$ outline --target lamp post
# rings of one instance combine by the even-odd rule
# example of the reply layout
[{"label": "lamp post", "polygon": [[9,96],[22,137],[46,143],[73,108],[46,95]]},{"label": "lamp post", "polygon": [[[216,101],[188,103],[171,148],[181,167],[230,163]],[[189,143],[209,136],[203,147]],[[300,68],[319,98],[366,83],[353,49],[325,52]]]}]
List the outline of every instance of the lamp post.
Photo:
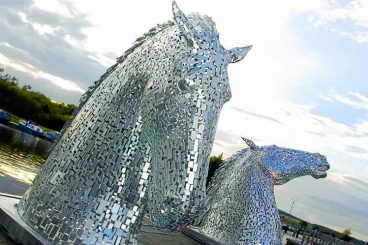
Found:
[{"label": "lamp post", "polygon": [[292,210],[294,206],[296,199],[292,199],[292,203],[289,213],[291,215]]}]

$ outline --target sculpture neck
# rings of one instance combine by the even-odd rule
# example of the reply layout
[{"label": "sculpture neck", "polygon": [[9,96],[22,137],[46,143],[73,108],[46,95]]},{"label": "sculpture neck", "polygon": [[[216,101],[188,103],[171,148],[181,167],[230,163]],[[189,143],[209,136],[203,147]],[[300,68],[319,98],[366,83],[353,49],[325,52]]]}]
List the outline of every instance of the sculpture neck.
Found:
[{"label": "sculpture neck", "polygon": [[279,214],[274,195],[274,187],[272,182],[268,176],[261,170],[258,164],[254,164],[249,170],[252,172],[249,184],[249,188],[246,194],[247,201],[243,210],[245,214],[250,214],[247,219],[243,220],[243,224],[242,227],[244,231],[242,239],[249,242],[245,244],[281,244],[281,227]]},{"label": "sculpture neck", "polygon": [[203,217],[200,228],[201,232],[225,244],[235,244],[241,242],[243,244],[281,244],[281,227],[279,215],[274,196],[273,184],[269,177],[260,169],[259,164],[260,158],[250,150],[246,149],[241,151],[227,161],[226,165],[222,167],[216,175],[208,193],[208,200],[210,207],[208,211]]}]

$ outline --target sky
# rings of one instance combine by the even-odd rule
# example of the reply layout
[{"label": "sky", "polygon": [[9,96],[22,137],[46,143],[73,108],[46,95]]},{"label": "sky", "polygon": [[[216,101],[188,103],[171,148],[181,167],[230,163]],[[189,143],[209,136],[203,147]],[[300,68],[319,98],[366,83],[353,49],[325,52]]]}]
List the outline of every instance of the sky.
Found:
[{"label": "sky", "polygon": [[[354,236],[368,241],[368,0],[337,1],[321,0],[295,1],[291,0],[269,1],[228,0],[224,1],[202,0],[177,0],[178,4],[185,13],[197,12],[211,16],[216,23],[223,46],[229,48],[239,46],[254,45],[243,61],[229,66],[229,75],[233,98],[222,109],[212,153],[217,154],[223,152],[226,158],[245,146],[239,136],[250,138],[258,145],[275,145],[325,154],[331,165],[327,178],[315,180],[307,175],[275,188],[278,207],[288,212],[294,199],[295,204],[291,213],[310,222],[324,225],[340,231],[350,227]],[[138,37],[157,24],[172,19],[171,0],[145,1],[102,1],[79,0],[74,2],[67,0],[1,0],[0,5],[0,64],[6,71],[20,80],[20,84],[28,84],[55,100],[77,104],[81,95]]]}]

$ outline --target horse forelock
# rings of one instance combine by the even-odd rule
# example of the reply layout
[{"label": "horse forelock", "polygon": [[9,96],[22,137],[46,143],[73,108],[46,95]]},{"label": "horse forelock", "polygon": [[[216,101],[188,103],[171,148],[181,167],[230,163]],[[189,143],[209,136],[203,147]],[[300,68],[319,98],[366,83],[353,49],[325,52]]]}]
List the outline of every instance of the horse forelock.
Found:
[{"label": "horse forelock", "polygon": [[200,28],[200,30],[204,35],[209,37],[213,39],[218,39],[218,33],[217,31],[215,22],[212,19],[212,18],[206,15],[200,15],[197,13],[196,13],[189,15],[189,17],[190,20],[196,28]]}]

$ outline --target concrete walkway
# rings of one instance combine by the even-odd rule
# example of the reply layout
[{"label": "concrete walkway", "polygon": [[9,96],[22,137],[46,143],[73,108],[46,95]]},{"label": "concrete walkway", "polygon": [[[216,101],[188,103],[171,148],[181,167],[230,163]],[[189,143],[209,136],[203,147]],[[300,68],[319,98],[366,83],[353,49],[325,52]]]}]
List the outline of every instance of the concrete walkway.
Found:
[{"label": "concrete walkway", "polygon": [[[143,245],[174,245],[172,244],[179,245],[199,245],[202,244],[192,239],[181,233],[165,232],[160,231],[154,228],[149,224],[146,223],[142,225],[141,237],[138,244]],[[4,232],[0,230],[0,245],[16,245]]]},{"label": "concrete walkway", "polygon": [[4,232],[0,230],[0,244],[3,245],[15,245],[15,243],[11,240],[10,239]]},{"label": "concrete walkway", "polygon": [[183,234],[179,232],[166,232],[158,230],[157,229],[153,227],[148,218],[145,218],[145,219],[142,226],[141,232],[141,236],[139,241],[138,244],[147,245],[182,245],[198,245],[202,244]]},{"label": "concrete walkway", "polygon": [[[202,244],[183,234],[179,232],[168,232],[157,230],[151,223],[149,218],[145,216],[143,223],[141,231],[141,235],[139,240],[139,244],[146,245],[173,245],[171,244],[180,245],[197,245]],[[24,238],[23,234],[28,232],[23,229],[27,230],[26,225],[20,218],[17,214],[15,204],[19,202],[20,197],[18,196],[9,195],[4,193],[0,193],[0,208],[3,216],[0,216],[0,218],[4,218],[4,222],[0,222],[0,224],[6,225],[8,230],[12,230],[12,236],[17,236],[22,233],[19,238],[23,237],[23,239],[32,239],[27,241],[31,242],[34,237],[38,237],[37,233],[34,233],[29,230],[33,235],[30,237]],[[0,230],[0,245],[10,245],[15,244],[6,234],[6,230]],[[12,217],[13,223],[18,223],[22,227],[26,227],[20,230],[13,225],[13,224],[9,226],[8,217]],[[37,239],[43,240],[41,236]],[[25,245],[28,242],[23,241]],[[17,229],[16,233],[13,232]],[[48,242],[46,240],[44,242]]]}]

